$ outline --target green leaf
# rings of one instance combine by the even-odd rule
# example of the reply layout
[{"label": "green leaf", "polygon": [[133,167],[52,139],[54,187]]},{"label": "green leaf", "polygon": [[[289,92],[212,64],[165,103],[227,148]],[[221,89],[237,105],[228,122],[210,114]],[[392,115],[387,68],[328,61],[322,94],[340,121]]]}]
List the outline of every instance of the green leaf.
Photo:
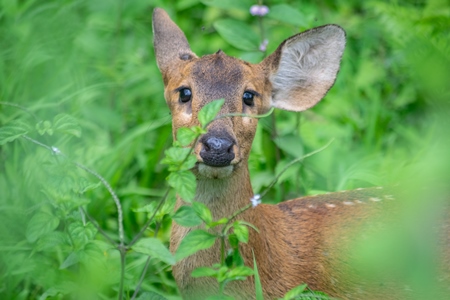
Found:
[{"label": "green leaf", "polygon": [[270,7],[270,11],[267,16],[269,18],[280,21],[284,23],[290,24],[295,26],[308,27],[305,16],[297,9],[287,4],[280,4],[276,5]]},{"label": "green leaf", "polygon": [[240,242],[246,243],[248,242],[249,232],[248,227],[244,225],[239,223],[240,222],[236,222],[234,224],[233,223],[234,233]]},{"label": "green leaf", "polygon": [[288,135],[276,137],[274,141],[278,147],[279,148],[296,158],[304,155],[304,145],[301,139],[298,135],[290,134],[288,134]]},{"label": "green leaf", "polygon": [[202,219],[197,215],[194,209],[190,206],[181,206],[176,212],[172,218],[177,223],[182,226],[189,227],[197,226],[201,224],[202,223]]},{"label": "green leaf", "polygon": [[21,121],[13,121],[7,124],[7,125],[0,128],[0,145],[3,145],[9,142],[11,142],[27,134],[31,129],[29,125]]},{"label": "green leaf", "polygon": [[200,111],[198,115],[198,118],[202,126],[203,127],[204,127],[215,118],[220,110],[224,103],[224,99],[220,99],[211,102],[205,105]]},{"label": "green leaf", "polygon": [[211,222],[207,225],[210,227],[214,227],[220,225],[226,224],[228,222],[228,218],[222,218],[216,221],[212,222]]},{"label": "green leaf", "polygon": [[50,121],[46,120],[45,121],[41,121],[36,124],[36,128],[39,134],[42,135],[46,134],[46,133],[51,136],[51,134],[52,136],[54,131],[52,128],[52,124]]},{"label": "green leaf", "polygon": [[80,221],[75,221],[77,222],[73,222],[68,225],[68,231],[75,245],[78,249],[82,248],[90,241],[94,238],[96,233],[97,233],[97,229],[95,227],[92,223],[88,223],[85,225]]},{"label": "green leaf", "polygon": [[253,275],[254,273],[253,269],[250,268],[246,266],[239,266],[229,270],[228,274],[228,278],[233,279],[237,279],[240,277],[245,277]]},{"label": "green leaf", "polygon": [[37,241],[36,248],[37,251],[41,251],[49,249],[53,249],[60,245],[64,244],[66,241],[66,236],[67,235],[62,232],[58,231],[54,231],[47,234],[43,236]]},{"label": "green leaf", "polygon": [[194,132],[191,128],[181,127],[183,128],[179,128],[177,132],[177,140],[180,144],[182,146],[186,146],[193,142],[198,135],[196,132]]},{"label": "green leaf", "polygon": [[79,262],[79,257],[77,253],[78,252],[72,252],[65,260],[60,266],[59,269],[65,269]]},{"label": "green leaf", "polygon": [[178,172],[174,172],[170,174],[167,178],[169,184],[184,201],[190,202],[194,199],[195,195],[197,182],[194,174],[189,171],[182,171]]},{"label": "green leaf", "polygon": [[81,128],[75,118],[69,115],[65,114],[60,114],[56,116],[55,116],[53,120],[53,129],[58,132],[69,134],[78,137],[82,136],[81,135]]},{"label": "green leaf", "polygon": [[191,274],[191,276],[195,278],[200,277],[213,277],[217,276],[217,273],[218,271],[212,268],[206,267],[198,267],[200,268],[196,268]]},{"label": "green leaf", "polygon": [[248,12],[250,8],[254,1],[250,0],[201,0],[202,3],[206,5],[211,7],[215,7],[223,9],[237,9],[242,10]]},{"label": "green leaf", "polygon": [[143,238],[136,243],[132,248],[134,251],[148,255],[156,258],[170,265],[174,265],[176,261],[174,256],[170,252],[167,248],[159,239],[155,238]]},{"label": "green leaf", "polygon": [[164,164],[169,165],[169,171],[188,170],[195,166],[195,164],[197,161],[196,156],[191,153],[191,149],[189,148],[171,147],[165,151],[165,156],[160,163]]},{"label": "green leaf", "polygon": [[223,39],[233,46],[241,50],[250,51],[258,51],[259,47],[259,40],[258,35],[254,32],[250,26],[243,22],[230,19],[225,19],[214,22],[214,27],[218,32]]},{"label": "green leaf", "polygon": [[175,255],[176,260],[179,261],[184,258],[189,256],[197,252],[197,251],[207,249],[214,245],[217,238],[216,236],[203,230],[197,229],[199,230],[194,230],[188,233],[184,239],[181,242],[179,246]]},{"label": "green leaf", "polygon": [[254,268],[254,274],[255,286],[255,290],[256,300],[264,300],[262,286],[261,282],[257,265],[256,260],[252,249]]},{"label": "green leaf", "polygon": [[283,299],[286,300],[294,299],[294,298],[298,296],[304,292],[307,286],[306,284],[302,284],[292,289],[286,293]]},{"label": "green leaf", "polygon": [[196,214],[208,225],[212,222],[212,215],[208,207],[202,203],[198,202],[194,202],[193,201],[192,206]]},{"label": "green leaf", "polygon": [[58,227],[59,223],[59,219],[49,213],[39,212],[31,218],[27,226],[26,233],[26,237],[29,242],[32,243],[42,236],[53,231]]}]

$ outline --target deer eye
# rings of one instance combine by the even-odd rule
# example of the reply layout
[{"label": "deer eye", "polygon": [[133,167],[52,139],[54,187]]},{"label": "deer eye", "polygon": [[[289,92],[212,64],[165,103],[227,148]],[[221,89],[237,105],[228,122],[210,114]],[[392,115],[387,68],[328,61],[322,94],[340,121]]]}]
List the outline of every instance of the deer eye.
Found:
[{"label": "deer eye", "polygon": [[254,104],[254,98],[255,94],[251,92],[248,91],[244,92],[244,93],[242,98],[244,103],[248,106],[253,106]]},{"label": "deer eye", "polygon": [[191,90],[188,88],[182,88],[179,92],[179,101],[183,103],[189,102],[191,100],[192,94]]}]

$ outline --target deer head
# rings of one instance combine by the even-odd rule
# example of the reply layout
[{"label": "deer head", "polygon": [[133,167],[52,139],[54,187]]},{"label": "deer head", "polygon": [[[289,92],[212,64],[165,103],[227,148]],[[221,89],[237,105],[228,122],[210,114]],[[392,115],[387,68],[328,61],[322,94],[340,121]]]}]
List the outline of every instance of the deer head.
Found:
[{"label": "deer head", "polygon": [[[198,125],[197,114],[204,105],[214,100],[224,98],[225,102],[219,114],[238,113],[255,115],[265,113],[272,107],[293,111],[303,111],[313,106],[320,101],[334,84],[345,45],[345,34],[342,28],[336,25],[328,25],[312,29],[293,36],[282,42],[275,52],[258,64],[252,64],[227,55],[219,49],[215,54],[199,57],[192,51],[184,34],[162,9],[156,8],[153,15],[154,44],[158,66],[162,74],[165,87],[164,96],[173,116],[173,134],[175,139],[177,128]],[[231,117],[218,120],[209,125],[207,134],[203,135],[194,149],[199,164],[194,172],[198,177],[217,178],[224,178],[232,175],[241,165],[246,163],[257,126],[257,121],[249,117]]]}]

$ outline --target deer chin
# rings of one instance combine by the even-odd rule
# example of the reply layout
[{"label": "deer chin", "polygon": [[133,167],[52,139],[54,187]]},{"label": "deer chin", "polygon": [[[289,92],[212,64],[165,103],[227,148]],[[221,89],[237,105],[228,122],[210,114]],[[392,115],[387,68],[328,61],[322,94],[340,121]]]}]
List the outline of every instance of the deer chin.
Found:
[{"label": "deer chin", "polygon": [[198,163],[198,168],[197,168],[199,176],[214,179],[220,179],[230,177],[234,169],[235,165],[231,165],[223,167],[215,167],[209,166],[203,163]]}]

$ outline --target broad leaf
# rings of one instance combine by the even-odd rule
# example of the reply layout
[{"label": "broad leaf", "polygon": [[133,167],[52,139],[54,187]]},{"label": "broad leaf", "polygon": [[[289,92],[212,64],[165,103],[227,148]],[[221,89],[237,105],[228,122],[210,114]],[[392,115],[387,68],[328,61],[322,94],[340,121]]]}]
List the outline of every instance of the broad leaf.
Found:
[{"label": "broad leaf", "polygon": [[230,19],[225,19],[223,20],[219,20],[214,23],[215,28],[223,39],[233,46],[241,50],[250,51],[258,51],[259,47],[259,39],[250,26],[243,22]]},{"label": "broad leaf", "polygon": [[177,262],[184,258],[189,256],[197,252],[197,251],[207,249],[214,245],[217,238],[216,236],[205,231],[200,229],[198,230],[194,230],[188,233],[184,239],[181,242],[179,246],[175,255]]},{"label": "broad leaf", "polygon": [[191,206],[181,206],[176,212],[172,218],[175,222],[182,226],[189,227],[197,226],[201,224],[202,224],[202,219],[199,217]]},{"label": "broad leaf", "polygon": [[281,4],[270,7],[270,11],[267,17],[276,20],[289,24],[296,26],[307,27],[308,25],[305,16],[297,9],[287,4]]},{"label": "broad leaf", "polygon": [[208,6],[215,7],[223,9],[237,9],[242,10],[248,12],[251,5],[255,2],[251,0],[201,0],[202,3]]},{"label": "broad leaf", "polygon": [[79,257],[77,252],[72,252],[65,260],[60,266],[60,269],[65,269],[79,262]]},{"label": "broad leaf", "polygon": [[53,120],[53,129],[56,131],[76,136],[76,137],[80,137],[81,135],[81,128],[75,118],[69,115],[65,114],[60,114],[56,116],[55,116]]},{"label": "broad leaf", "polygon": [[220,110],[224,103],[224,99],[220,99],[211,102],[205,105],[200,111],[198,115],[198,118],[202,126],[203,127],[204,127],[215,118]]},{"label": "broad leaf", "polygon": [[132,248],[134,251],[148,255],[156,258],[170,265],[175,265],[175,259],[174,257],[163,243],[159,239],[155,238],[143,238],[136,243]]},{"label": "broad leaf", "polygon": [[296,298],[298,296],[304,292],[307,286],[306,284],[302,284],[292,289],[286,293],[283,299],[284,300],[288,300]]},{"label": "broad leaf", "polygon": [[2,145],[15,140],[28,133],[31,129],[27,124],[21,121],[14,121],[7,124],[7,125],[0,128],[0,145]]},{"label": "broad leaf", "polygon": [[181,171],[179,172],[174,172],[170,174],[167,178],[167,180],[170,186],[175,189],[176,193],[185,201],[190,202],[194,199],[196,190],[196,180],[195,175],[188,171]]},{"label": "broad leaf", "polygon": [[234,233],[239,241],[245,243],[249,242],[248,241],[249,233],[248,227],[244,225],[239,223],[240,222],[235,222],[234,225],[233,223]]},{"label": "broad leaf", "polygon": [[26,231],[26,237],[29,242],[35,242],[39,238],[44,235],[53,231],[58,227],[59,223],[59,219],[49,213],[39,212],[31,218],[28,224]]},{"label": "broad leaf", "polygon": [[192,206],[195,212],[205,223],[209,225],[212,221],[212,215],[208,207],[202,203],[198,202],[194,202],[193,201]]},{"label": "broad leaf", "polygon": [[200,267],[196,269],[191,273],[191,276],[195,278],[200,277],[213,277],[217,276],[217,273],[218,271],[212,268],[206,267]]},{"label": "broad leaf", "polygon": [[198,135],[196,132],[195,132],[190,128],[182,127],[177,130],[177,135],[176,133],[177,139],[178,143],[179,142],[181,146],[186,146],[193,142]]}]

